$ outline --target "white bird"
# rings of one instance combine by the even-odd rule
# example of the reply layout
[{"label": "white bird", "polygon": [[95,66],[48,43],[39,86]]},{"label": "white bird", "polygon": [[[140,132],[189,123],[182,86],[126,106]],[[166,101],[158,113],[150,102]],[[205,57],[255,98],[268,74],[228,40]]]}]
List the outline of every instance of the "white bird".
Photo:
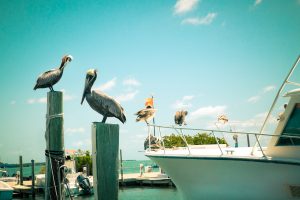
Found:
[{"label": "white bird", "polygon": [[124,110],[120,104],[115,100],[111,97],[102,92],[93,90],[91,92],[91,88],[95,81],[97,77],[97,72],[95,69],[91,69],[87,71],[85,85],[81,103],[82,104],[85,98],[92,109],[99,113],[99,114],[103,115],[103,118],[102,123],[105,123],[107,117],[114,117],[118,119],[123,123],[125,123],[126,119],[124,112]]},{"label": "white bird", "polygon": [[148,124],[149,124],[148,121],[149,120],[151,120],[155,115],[156,109],[153,109],[152,106],[147,106],[146,108],[139,111],[134,115],[137,115],[136,122],[138,122],[142,120],[146,122]]},{"label": "white bird", "polygon": [[62,60],[61,64],[59,68],[50,70],[45,72],[39,76],[36,82],[34,89],[35,90],[39,88],[45,88],[49,87],[50,91],[54,91],[53,89],[53,85],[55,85],[61,78],[63,74],[64,68],[66,67],[67,63],[71,62],[73,58],[71,55],[67,55],[63,57]]}]

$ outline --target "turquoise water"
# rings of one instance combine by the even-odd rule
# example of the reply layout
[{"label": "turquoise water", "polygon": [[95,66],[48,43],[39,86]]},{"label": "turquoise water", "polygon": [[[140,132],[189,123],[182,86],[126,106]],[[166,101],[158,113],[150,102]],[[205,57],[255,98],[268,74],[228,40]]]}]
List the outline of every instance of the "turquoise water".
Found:
[{"label": "turquoise water", "polygon": [[[121,189],[119,191],[119,200],[151,200],[155,199],[166,200],[182,200],[176,189],[176,188],[171,187],[165,188],[143,187],[127,187],[129,188]],[[74,200],[94,200],[94,196],[81,196],[79,197],[75,197]],[[44,198],[44,196],[39,196],[34,199],[39,200],[45,199]],[[66,200],[70,198],[66,197]],[[15,198],[13,199],[18,199],[16,198]]]},{"label": "turquoise water", "polygon": [[[150,160],[146,160],[138,161],[134,160],[130,160],[128,161],[123,161],[123,172],[124,174],[133,173],[139,173],[139,166],[141,162],[144,166],[151,166],[156,164]],[[23,167],[23,176],[27,177],[31,176],[31,167]],[[9,176],[11,176],[21,169],[17,168],[6,168],[9,174]],[[35,166],[35,174],[39,174],[42,166]],[[153,168],[153,171],[156,172],[160,169],[157,168]]]},{"label": "turquoise water", "polygon": [[[173,187],[148,187],[142,186],[144,187],[128,187],[120,188],[119,193],[119,200],[146,200],[153,199],[170,200],[168,199],[177,200],[181,200],[181,198],[179,194],[177,189]],[[124,161],[123,164],[123,170],[124,174],[131,173],[139,173],[139,166],[141,162],[145,165],[143,166],[156,165],[150,160],[144,160],[142,161]],[[94,196],[81,196],[79,197],[75,197],[74,200],[94,200]],[[27,177],[31,175],[31,167],[24,167],[23,169],[23,173],[25,177]],[[19,168],[6,168],[7,172],[8,170],[9,176],[17,172],[15,171],[19,171]],[[39,173],[42,166],[35,166],[35,174]],[[40,200],[44,199],[44,195],[41,195],[37,196],[36,200]],[[158,171],[158,168],[153,168],[153,171]],[[66,198],[66,200],[70,199]]]}]

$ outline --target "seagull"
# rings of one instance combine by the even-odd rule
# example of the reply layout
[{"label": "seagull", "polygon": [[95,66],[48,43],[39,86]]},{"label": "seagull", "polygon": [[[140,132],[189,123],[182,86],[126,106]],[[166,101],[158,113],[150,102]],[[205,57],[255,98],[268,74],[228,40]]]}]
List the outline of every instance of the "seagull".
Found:
[{"label": "seagull", "polygon": [[82,98],[81,103],[82,104],[85,98],[91,108],[103,116],[102,124],[106,122],[107,117],[114,117],[118,119],[124,124],[126,120],[126,118],[124,114],[124,110],[120,104],[114,99],[106,94],[100,91],[92,90],[91,92],[91,88],[95,81],[97,77],[97,70],[93,69],[91,69],[87,71],[84,89]]},{"label": "seagull", "polygon": [[147,124],[148,126],[148,123],[149,125],[148,120],[150,120],[154,117],[156,110],[157,109],[153,109],[153,107],[149,105],[149,106],[146,107],[146,108],[139,111],[134,115],[137,115],[136,122],[138,122],[142,120],[144,120]]},{"label": "seagull", "polygon": [[183,110],[179,111],[178,110],[175,114],[174,121],[175,119],[175,124],[179,125],[180,126],[184,125],[182,124],[187,125],[185,121],[185,117],[187,116],[188,112]]},{"label": "seagull", "polygon": [[73,58],[71,55],[67,55],[63,57],[62,60],[60,67],[56,69],[52,69],[50,70],[45,72],[39,76],[34,87],[34,91],[35,90],[39,88],[45,88],[49,87],[50,91],[54,91],[53,89],[53,85],[55,85],[61,78],[63,74],[63,71],[67,64],[73,60]]}]

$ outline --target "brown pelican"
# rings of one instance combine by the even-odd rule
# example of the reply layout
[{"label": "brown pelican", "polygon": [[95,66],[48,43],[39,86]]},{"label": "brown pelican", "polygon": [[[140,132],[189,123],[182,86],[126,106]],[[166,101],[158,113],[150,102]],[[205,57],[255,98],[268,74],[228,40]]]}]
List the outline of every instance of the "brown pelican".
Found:
[{"label": "brown pelican", "polygon": [[99,91],[95,91],[95,90],[91,91],[91,88],[95,81],[97,77],[97,72],[95,69],[91,69],[87,71],[84,89],[82,98],[81,103],[82,104],[85,98],[92,109],[104,116],[103,117],[102,123],[105,123],[107,117],[113,117],[117,118],[123,123],[125,123],[126,119],[125,115],[124,114],[124,110],[118,102],[111,97]]},{"label": "brown pelican", "polygon": [[148,124],[149,124],[148,121],[149,120],[153,118],[155,114],[156,110],[157,109],[153,109],[152,106],[147,106],[146,108],[139,111],[134,115],[137,115],[136,122],[138,122],[142,120],[143,120]]},{"label": "brown pelican", "polygon": [[62,60],[61,64],[59,68],[50,70],[45,72],[39,76],[36,82],[34,89],[35,90],[38,88],[45,88],[49,87],[50,90],[53,91],[53,85],[54,85],[59,81],[63,74],[63,71],[67,64],[67,63],[72,61],[73,57],[71,55],[67,55],[63,57]]},{"label": "brown pelican", "polygon": [[182,124],[187,125],[185,121],[185,117],[187,116],[188,112],[186,111],[180,110],[182,111],[177,111],[175,114],[174,121],[175,119],[175,124],[179,125],[180,127]]}]

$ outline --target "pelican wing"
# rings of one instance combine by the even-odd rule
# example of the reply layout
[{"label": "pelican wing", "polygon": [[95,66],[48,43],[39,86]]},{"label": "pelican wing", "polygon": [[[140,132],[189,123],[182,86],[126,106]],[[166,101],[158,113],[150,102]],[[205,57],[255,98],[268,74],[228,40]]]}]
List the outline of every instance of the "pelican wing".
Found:
[{"label": "pelican wing", "polygon": [[94,101],[97,105],[98,109],[102,111],[104,113],[100,113],[109,116],[113,116],[119,118],[123,115],[123,112],[124,110],[120,104],[115,100],[111,97],[102,92],[93,90],[92,92],[92,96]]},{"label": "pelican wing", "polygon": [[38,85],[42,85],[54,82],[54,80],[56,80],[59,75],[59,70],[55,69],[54,69],[47,71],[42,74],[38,77],[37,82]]}]

